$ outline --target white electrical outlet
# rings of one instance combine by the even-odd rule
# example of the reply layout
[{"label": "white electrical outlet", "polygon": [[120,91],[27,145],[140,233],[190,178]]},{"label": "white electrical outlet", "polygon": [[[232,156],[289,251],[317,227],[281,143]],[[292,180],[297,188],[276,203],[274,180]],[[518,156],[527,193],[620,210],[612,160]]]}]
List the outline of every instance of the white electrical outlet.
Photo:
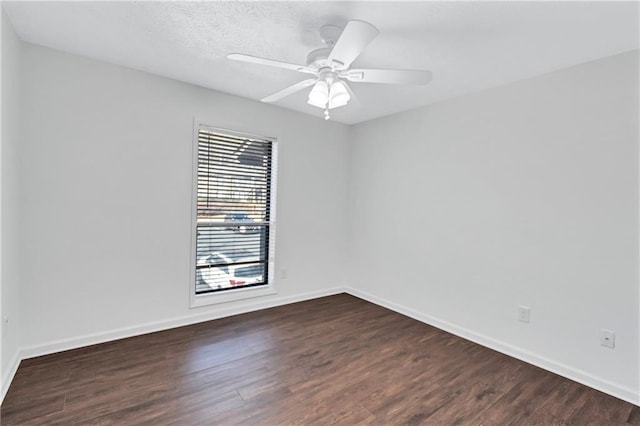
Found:
[{"label": "white electrical outlet", "polygon": [[601,329],[600,332],[600,342],[601,346],[613,349],[614,347],[615,349],[615,332],[603,329]]},{"label": "white electrical outlet", "polygon": [[518,308],[518,320],[525,323],[529,323],[530,319],[530,307],[520,306]]},{"label": "white electrical outlet", "polygon": [[280,278],[282,279],[286,279],[288,275],[288,269],[286,268],[281,268],[280,271]]}]

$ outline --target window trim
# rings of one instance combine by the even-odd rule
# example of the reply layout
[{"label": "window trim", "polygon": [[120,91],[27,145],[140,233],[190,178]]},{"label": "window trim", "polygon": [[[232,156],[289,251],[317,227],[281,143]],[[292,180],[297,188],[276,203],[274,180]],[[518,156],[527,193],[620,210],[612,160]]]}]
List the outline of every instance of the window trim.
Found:
[{"label": "window trim", "polygon": [[[276,294],[277,293],[274,283],[275,271],[276,210],[278,143],[275,137],[263,136],[253,132],[247,132],[227,129],[211,125],[203,121],[194,118],[192,142],[192,186],[191,209],[191,248],[189,270],[189,308],[194,308]],[[195,266],[197,261],[196,251],[197,237],[197,184],[198,162],[198,139],[200,128],[209,131],[223,133],[239,137],[245,137],[270,141],[272,145],[271,158],[271,189],[269,211],[269,248],[267,285],[263,285],[233,289],[216,292],[196,294],[196,270]]]}]

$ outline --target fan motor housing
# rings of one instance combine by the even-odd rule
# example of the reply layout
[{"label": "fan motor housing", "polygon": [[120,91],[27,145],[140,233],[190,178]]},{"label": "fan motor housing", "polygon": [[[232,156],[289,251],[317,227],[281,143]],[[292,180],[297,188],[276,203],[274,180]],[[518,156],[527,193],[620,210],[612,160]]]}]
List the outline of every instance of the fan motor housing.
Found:
[{"label": "fan motor housing", "polygon": [[331,52],[331,48],[321,48],[314,50],[308,54],[307,59],[307,65],[319,69],[325,67],[330,66],[328,59],[329,53]]}]

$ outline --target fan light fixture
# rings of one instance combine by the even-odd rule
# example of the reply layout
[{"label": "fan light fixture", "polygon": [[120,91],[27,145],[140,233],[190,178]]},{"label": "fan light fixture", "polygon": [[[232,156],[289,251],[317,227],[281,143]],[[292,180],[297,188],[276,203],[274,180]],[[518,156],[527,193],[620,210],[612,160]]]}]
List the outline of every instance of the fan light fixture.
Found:
[{"label": "fan light fixture", "polygon": [[329,114],[328,110],[346,105],[350,99],[350,95],[345,86],[341,81],[330,82],[322,80],[318,80],[312,89],[309,94],[308,101],[309,104],[323,109],[325,110],[325,119],[329,120]]}]

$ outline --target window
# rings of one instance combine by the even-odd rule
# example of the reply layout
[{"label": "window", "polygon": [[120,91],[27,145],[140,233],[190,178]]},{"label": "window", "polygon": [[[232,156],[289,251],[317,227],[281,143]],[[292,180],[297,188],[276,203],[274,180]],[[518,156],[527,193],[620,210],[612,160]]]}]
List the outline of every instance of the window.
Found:
[{"label": "window", "polygon": [[273,213],[272,209],[273,197],[272,185],[273,181],[275,141],[271,139],[241,134],[197,125],[197,161],[195,205],[196,214],[195,235],[195,295],[227,292],[231,290],[269,287],[272,267],[269,260],[273,250]]}]

